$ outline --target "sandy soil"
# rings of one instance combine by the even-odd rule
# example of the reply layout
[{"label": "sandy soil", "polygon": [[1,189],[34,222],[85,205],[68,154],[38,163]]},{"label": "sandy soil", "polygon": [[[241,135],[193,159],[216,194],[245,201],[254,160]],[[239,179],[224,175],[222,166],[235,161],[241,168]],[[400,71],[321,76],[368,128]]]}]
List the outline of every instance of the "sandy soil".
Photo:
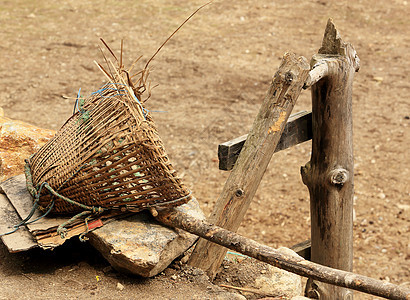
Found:
[{"label": "sandy soil", "polygon": [[[285,51],[292,51],[309,59],[319,49],[327,19],[332,17],[344,39],[354,45],[361,60],[361,71],[356,74],[353,95],[355,170],[354,272],[400,284],[410,284],[410,240],[409,147],[410,85],[407,79],[410,74],[410,26],[408,1],[268,1],[216,1],[196,15],[166,46],[152,63],[152,81],[159,84],[146,105],[152,112],[171,159],[186,183],[196,196],[205,212],[210,212],[228,174],[217,169],[217,144],[248,132],[272,77]],[[71,114],[74,101],[61,96],[75,97],[80,87],[84,96],[100,88],[105,78],[92,61],[102,61],[98,48],[100,37],[104,38],[115,51],[119,51],[121,38],[125,43],[125,61],[129,66],[140,54],[144,63],[175,28],[204,1],[127,1],[105,1],[75,0],[60,2],[16,0],[0,2],[0,104],[7,117],[19,119],[40,126],[57,130]],[[165,274],[149,280],[125,276],[109,270],[107,263],[89,247],[72,242],[52,254],[35,250],[24,254],[11,255],[0,245],[0,298],[84,298],[95,297],[101,299],[144,297],[148,299],[181,299],[200,297],[214,298],[207,288],[209,283],[194,283],[186,279],[177,282]],[[310,237],[308,192],[300,179],[299,168],[310,159],[310,143],[305,143],[274,156],[239,233],[274,247],[293,245]],[[310,92],[305,90],[299,99],[295,111],[310,109]],[[374,299],[358,293],[356,299]],[[117,288],[118,281],[126,287],[122,290]]]}]

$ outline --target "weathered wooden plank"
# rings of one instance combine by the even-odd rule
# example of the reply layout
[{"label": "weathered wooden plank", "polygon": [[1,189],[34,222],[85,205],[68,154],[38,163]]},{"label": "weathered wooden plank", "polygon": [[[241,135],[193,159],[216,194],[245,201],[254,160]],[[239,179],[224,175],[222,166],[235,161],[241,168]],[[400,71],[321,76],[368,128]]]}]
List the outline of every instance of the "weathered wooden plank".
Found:
[{"label": "weathered wooden plank", "polygon": [[291,247],[290,249],[294,251],[299,255],[305,259],[307,260],[311,260],[311,240],[306,240]]},{"label": "weathered wooden plank", "polygon": [[[0,237],[7,248],[9,252],[13,253],[17,252],[24,251],[37,247],[37,244],[25,226],[22,226],[19,230],[11,234],[2,236]],[[0,193],[0,234],[4,234],[13,230],[13,225],[18,224],[21,220],[14,208],[9,201],[6,195]]]},{"label": "weathered wooden plank", "polygon": [[[311,112],[301,111],[290,116],[286,124],[278,144],[274,152],[278,152],[309,140],[312,138],[312,116]],[[219,169],[228,171],[232,169],[244,145],[248,136],[247,134],[220,144],[218,147]]]},{"label": "weathered wooden plank", "polygon": [[[352,90],[354,74],[359,68],[357,55],[352,45],[343,42],[332,21],[329,19],[319,54],[313,56],[311,63],[313,67],[326,64],[325,72],[320,80],[312,86],[312,123],[313,131],[311,160],[301,170],[303,182],[307,185],[310,193],[311,228],[311,257],[312,261],[320,264],[347,271],[351,271],[353,267],[353,154],[352,127]],[[308,296],[317,297],[324,300],[339,299],[353,299],[351,291],[318,282],[308,282]]]},{"label": "weathered wooden plank", "polygon": [[[310,68],[304,57],[297,58],[294,54],[286,53],[280,66],[273,78],[272,83],[257,116],[244,146],[209,219],[212,223],[232,231],[237,230],[250,204],[280,139],[282,132],[305,82]],[[207,271],[208,275],[213,279],[226,253],[226,249],[205,240],[200,239],[190,259],[190,264]]]},{"label": "weathered wooden plank", "polygon": [[[0,184],[0,187],[7,196],[10,202],[13,206],[17,212],[21,219],[26,218],[29,214],[33,206],[33,201],[32,197],[28,191],[27,192],[25,175],[23,174],[10,178],[7,180]],[[67,218],[51,217],[43,218],[37,221],[26,226],[31,233],[35,235],[39,231],[46,231],[53,227],[57,227],[63,222],[67,221]],[[40,211],[36,210],[33,215],[31,219],[32,220],[36,219],[42,215]]]}]

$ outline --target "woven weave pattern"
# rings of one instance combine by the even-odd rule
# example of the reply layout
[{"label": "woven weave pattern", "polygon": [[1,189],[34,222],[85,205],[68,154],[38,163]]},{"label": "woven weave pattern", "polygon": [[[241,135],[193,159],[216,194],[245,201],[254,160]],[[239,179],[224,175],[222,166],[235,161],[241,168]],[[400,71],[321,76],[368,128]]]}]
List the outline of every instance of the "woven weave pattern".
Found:
[{"label": "woven weave pattern", "polygon": [[[176,174],[167,156],[155,126],[149,114],[144,109],[129,86],[121,83],[109,83],[86,99],[80,99],[77,111],[63,126],[52,139],[30,158],[29,162],[34,188],[46,182],[57,192],[70,199],[89,206],[99,206],[105,208],[121,209],[125,211],[138,211],[153,206],[171,207],[190,201],[190,194]],[[79,207],[66,202],[44,191],[41,195],[39,205],[44,210],[54,198],[54,213],[70,213],[82,211]]]}]

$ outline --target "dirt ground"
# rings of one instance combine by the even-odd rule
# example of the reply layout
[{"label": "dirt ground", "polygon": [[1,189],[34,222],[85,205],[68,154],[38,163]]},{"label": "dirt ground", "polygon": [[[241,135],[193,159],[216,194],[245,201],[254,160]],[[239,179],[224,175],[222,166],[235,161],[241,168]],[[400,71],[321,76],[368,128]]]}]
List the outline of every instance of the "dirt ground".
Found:
[{"label": "dirt ground", "polygon": [[[153,83],[158,83],[146,107],[151,110],[172,162],[207,214],[211,211],[229,173],[218,170],[217,145],[248,132],[283,54],[288,50],[309,58],[319,49],[327,19],[332,17],[344,40],[354,45],[361,60],[361,70],[356,74],[353,95],[355,174],[354,272],[400,284],[410,284],[410,211],[409,174],[410,72],[410,3],[406,1],[288,1],[239,0],[235,1],[217,1],[200,12],[169,42],[151,64]],[[75,97],[79,89],[85,97],[104,83],[104,75],[95,67],[94,60],[103,61],[98,49],[100,36],[118,53],[121,39],[124,39],[125,64],[129,65],[142,54],[144,63],[181,22],[203,2],[197,0],[107,1],[73,0],[61,2],[16,0],[0,2],[0,104],[7,117],[18,119],[43,127],[57,130],[72,113],[74,101],[61,96]],[[147,299],[215,299],[214,286],[186,277],[175,280],[169,277],[170,271],[153,279],[130,277],[117,273],[89,246],[73,241],[53,253],[36,250],[21,254],[9,254],[0,244],[0,299],[68,298],[129,299],[140,297]],[[301,181],[299,170],[310,158],[310,142],[274,155],[239,233],[273,247],[289,246],[308,239],[310,234],[308,191]],[[294,111],[310,110],[310,90],[302,92]],[[371,299],[375,298],[356,293],[356,299]]]}]

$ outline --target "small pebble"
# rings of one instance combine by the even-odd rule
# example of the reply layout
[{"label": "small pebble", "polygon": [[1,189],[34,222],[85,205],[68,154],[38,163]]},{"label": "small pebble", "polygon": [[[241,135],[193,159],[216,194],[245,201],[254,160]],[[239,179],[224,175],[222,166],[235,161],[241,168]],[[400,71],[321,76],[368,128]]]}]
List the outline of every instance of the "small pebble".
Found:
[{"label": "small pebble", "polygon": [[195,269],[192,271],[192,275],[195,276],[203,275],[205,273],[200,269]]},{"label": "small pebble", "polygon": [[186,264],[187,263],[189,259],[189,255],[185,255],[185,256],[181,258],[180,262],[183,264]]},{"label": "small pebble", "polygon": [[172,280],[176,280],[178,278],[177,275],[172,275],[171,278]]},{"label": "small pebble", "polygon": [[117,285],[117,289],[121,291],[124,290],[125,286],[124,288],[124,284],[123,286],[122,284],[118,282]]}]

